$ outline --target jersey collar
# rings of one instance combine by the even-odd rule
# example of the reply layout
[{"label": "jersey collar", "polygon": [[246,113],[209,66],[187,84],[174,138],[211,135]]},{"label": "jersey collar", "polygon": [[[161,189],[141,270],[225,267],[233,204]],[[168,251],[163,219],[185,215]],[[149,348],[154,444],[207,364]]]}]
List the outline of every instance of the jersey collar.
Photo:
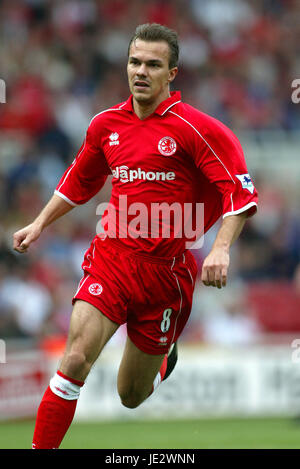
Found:
[{"label": "jersey collar", "polygon": [[[161,116],[165,114],[168,110],[176,104],[181,101],[181,95],[180,91],[171,91],[171,96],[159,104],[155,111],[153,112]],[[120,107],[124,110],[127,110],[131,112],[134,112],[132,99],[133,101],[133,97],[131,94],[128,100]]]}]

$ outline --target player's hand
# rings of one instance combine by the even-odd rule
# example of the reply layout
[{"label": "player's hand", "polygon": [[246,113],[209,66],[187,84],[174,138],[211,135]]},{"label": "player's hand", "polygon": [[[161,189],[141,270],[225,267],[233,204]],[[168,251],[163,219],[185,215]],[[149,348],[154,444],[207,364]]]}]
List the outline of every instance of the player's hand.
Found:
[{"label": "player's hand", "polygon": [[227,282],[227,278],[229,263],[229,251],[225,249],[221,248],[214,248],[205,259],[203,263],[201,279],[204,285],[209,286],[220,288],[225,287]]},{"label": "player's hand", "polygon": [[26,253],[31,243],[37,239],[38,239],[41,233],[41,228],[37,225],[33,223],[16,232],[13,236],[13,249],[20,253]]}]

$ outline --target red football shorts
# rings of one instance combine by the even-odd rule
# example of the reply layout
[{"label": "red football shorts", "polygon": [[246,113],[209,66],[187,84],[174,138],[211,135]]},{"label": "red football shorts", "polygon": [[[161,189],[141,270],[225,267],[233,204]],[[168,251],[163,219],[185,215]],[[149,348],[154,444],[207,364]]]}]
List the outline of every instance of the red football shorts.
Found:
[{"label": "red football shorts", "polygon": [[146,353],[154,355],[167,353],[172,343],[178,339],[190,315],[194,286],[197,273],[197,265],[191,253],[187,251],[179,256],[169,259],[156,258],[138,254],[123,248],[119,241],[96,236],[85,255],[82,266],[84,273],[73,299],[73,305],[77,298],[93,305],[112,321],[119,324],[127,323],[127,335],[138,348]]}]

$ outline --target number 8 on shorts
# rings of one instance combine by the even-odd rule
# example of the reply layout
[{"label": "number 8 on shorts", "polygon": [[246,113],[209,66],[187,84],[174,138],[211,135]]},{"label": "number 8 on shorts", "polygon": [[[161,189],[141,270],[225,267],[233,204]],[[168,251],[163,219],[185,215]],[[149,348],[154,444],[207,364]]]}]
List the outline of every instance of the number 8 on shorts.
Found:
[{"label": "number 8 on shorts", "polygon": [[163,315],[163,319],[161,322],[161,330],[164,334],[165,333],[169,330],[171,322],[170,319],[170,317],[172,313],[172,308],[168,308],[164,310]]}]

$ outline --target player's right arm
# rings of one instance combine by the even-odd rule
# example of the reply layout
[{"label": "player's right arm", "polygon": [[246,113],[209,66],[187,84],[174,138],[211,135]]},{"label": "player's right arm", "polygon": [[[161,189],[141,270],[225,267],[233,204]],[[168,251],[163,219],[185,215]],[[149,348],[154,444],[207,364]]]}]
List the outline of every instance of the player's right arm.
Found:
[{"label": "player's right arm", "polygon": [[13,235],[13,247],[17,252],[22,253],[26,252],[31,243],[37,240],[45,228],[57,219],[70,211],[74,206],[68,203],[59,196],[54,194],[47,204],[43,209],[36,219],[30,224],[18,231]]},{"label": "player's right arm", "polygon": [[53,222],[70,211],[74,207],[85,203],[101,190],[108,176],[111,172],[101,148],[99,126],[97,126],[97,120],[93,119],[87,131],[85,139],[76,157],[71,165],[66,170],[59,182],[52,197],[36,219],[30,224],[15,233],[13,237],[13,247],[17,252],[24,253],[32,242],[38,239],[44,229]]}]

